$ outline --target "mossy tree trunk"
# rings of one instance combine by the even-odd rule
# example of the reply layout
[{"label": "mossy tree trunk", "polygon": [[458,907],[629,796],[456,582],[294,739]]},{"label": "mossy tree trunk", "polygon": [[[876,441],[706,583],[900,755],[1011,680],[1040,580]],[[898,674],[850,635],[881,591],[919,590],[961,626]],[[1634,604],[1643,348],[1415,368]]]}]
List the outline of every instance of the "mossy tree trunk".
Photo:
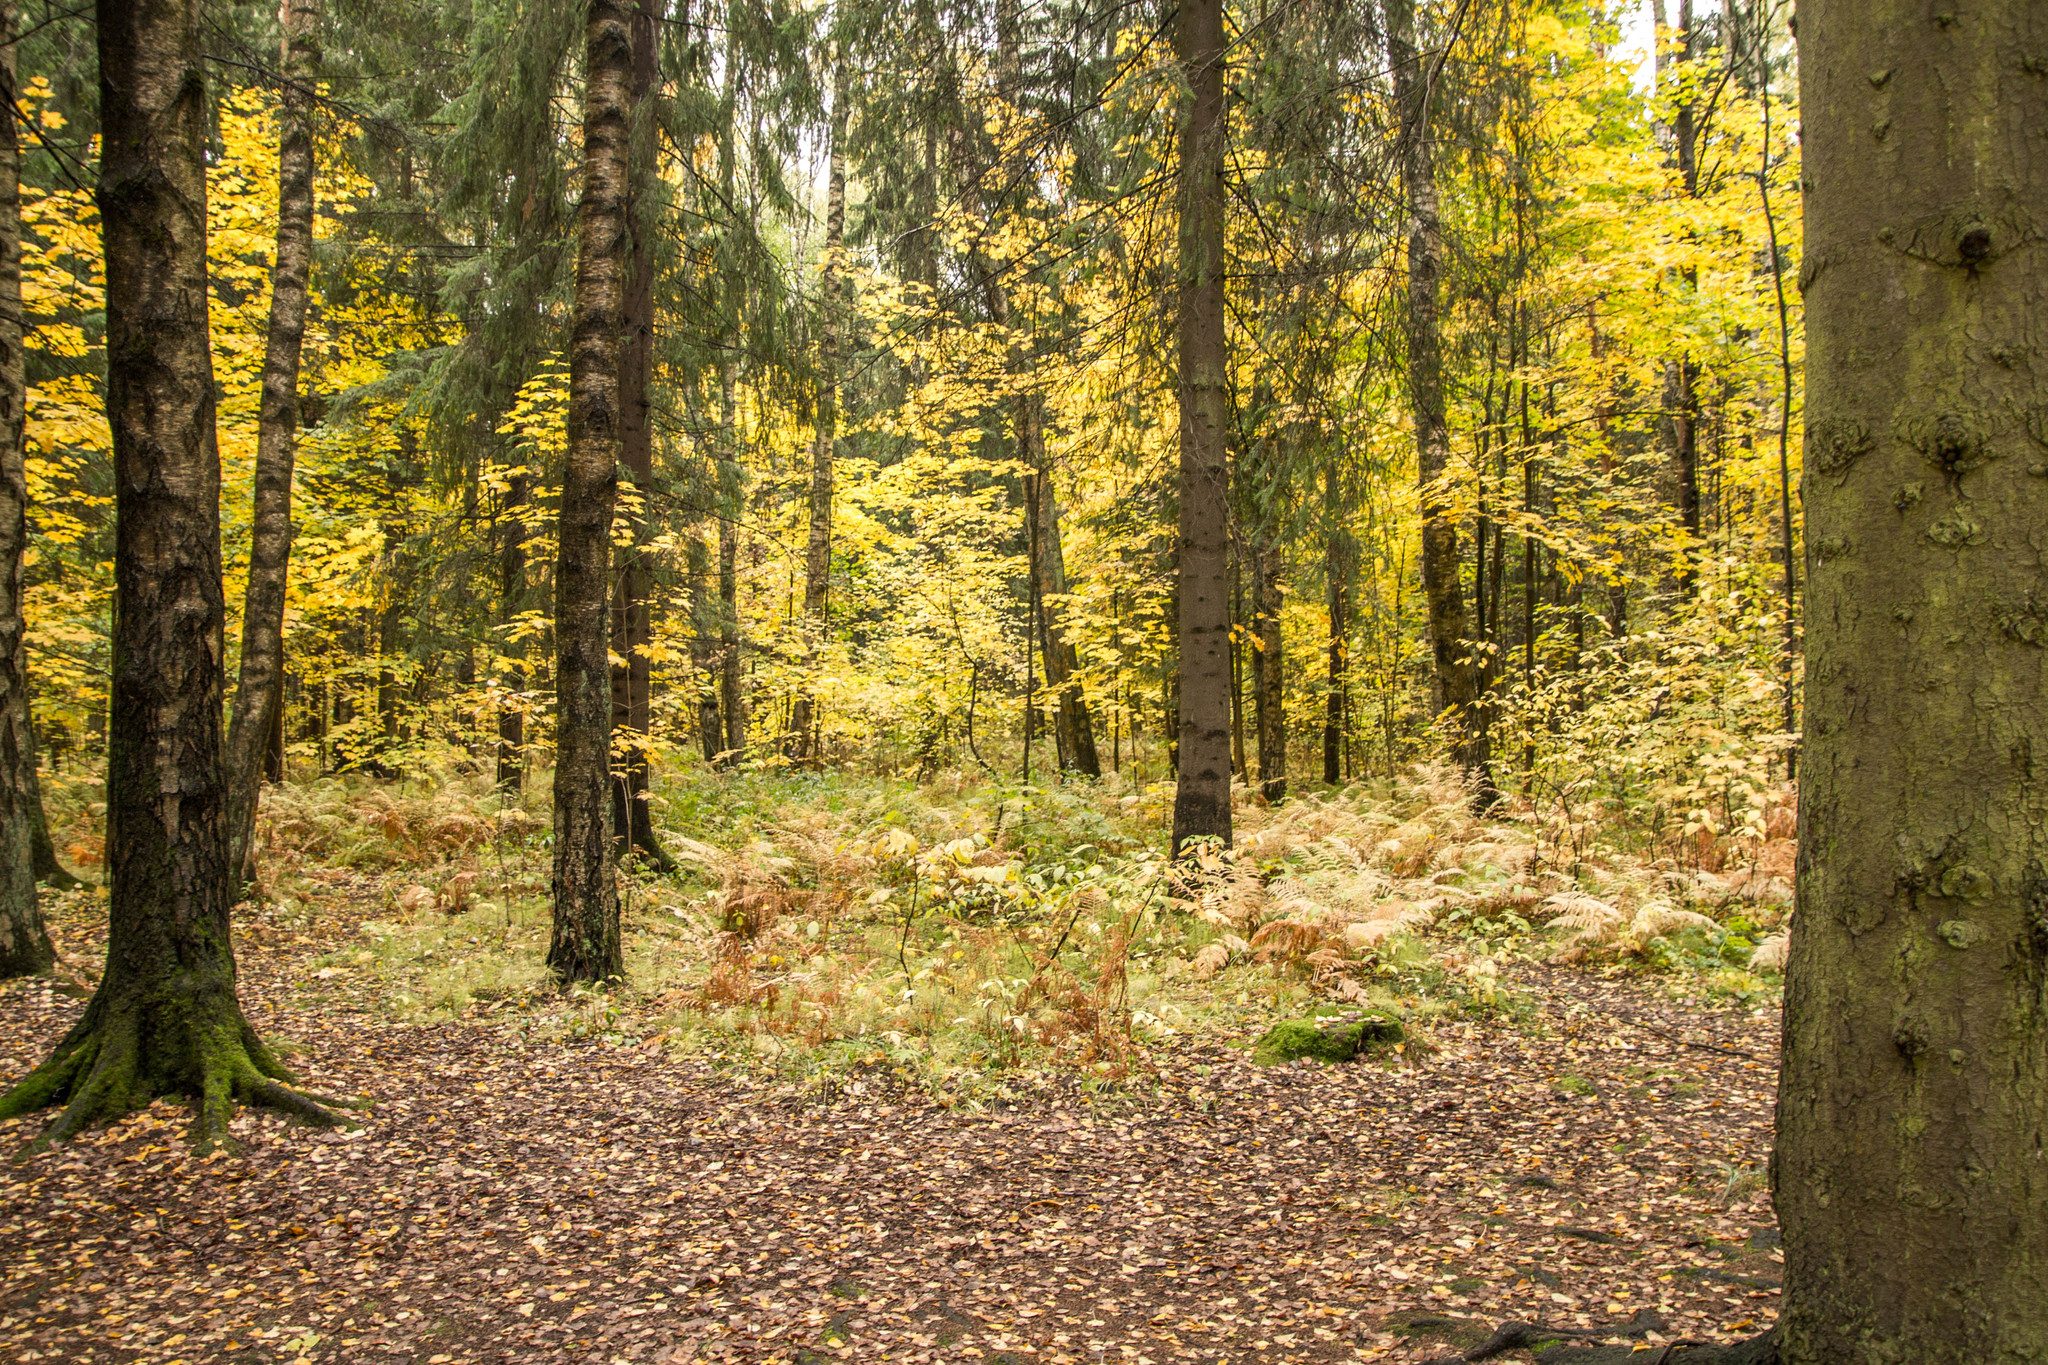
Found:
[{"label": "mossy tree trunk", "polygon": [[219,483],[207,314],[205,138],[207,114],[197,0],[101,0],[97,16],[103,149],[97,195],[106,259],[107,400],[116,487],[116,586],[106,810],[111,915],[105,973],[83,1016],[45,1064],[0,1101],[0,1118],[67,1102],[45,1139],[62,1138],[170,1093],[197,1100],[194,1137],[204,1147],[221,1140],[234,1098],[266,1103],[317,1122],[334,1122],[325,1109],[279,1084],[286,1077],[242,1016],[235,993],[221,724],[224,614],[219,535]]},{"label": "mossy tree trunk", "polygon": [[610,794],[609,562],[620,449],[619,337],[627,240],[626,184],[630,131],[632,48],[628,0],[587,0],[585,23],[584,172],[570,365],[568,444],[560,499],[556,585],[557,750],[554,783],[553,918],[547,967],[562,983],[610,981],[623,975],[619,901],[614,873]]},{"label": "mossy tree trunk", "polygon": [[1179,697],[1177,776],[1172,845],[1176,857],[1193,837],[1231,841],[1231,694],[1229,520],[1227,340],[1225,326],[1225,153],[1228,134],[1225,87],[1226,49],[1220,0],[1182,0],[1178,20],[1178,54],[1190,92],[1179,132],[1179,537],[1176,574]]},{"label": "mossy tree trunk", "polygon": [[254,881],[253,832],[268,748],[280,724],[283,698],[283,630],[292,529],[291,496],[299,412],[298,380],[307,313],[314,216],[313,111],[319,54],[320,0],[286,0],[282,7],[282,91],[279,114],[279,214],[259,413],[250,555],[238,680],[226,739],[229,865],[239,884]]},{"label": "mossy tree trunk", "polygon": [[2040,135],[2048,126],[2048,8],[2032,0],[1926,6],[1918,0],[1804,0],[1800,7],[1808,379],[1804,473],[1809,596],[1798,898],[1789,963],[1773,1187],[1787,1250],[1780,1353],[1790,1365],[2016,1365],[2048,1359],[2048,723],[2048,595],[2042,592],[2041,540],[2048,521],[2048,357],[2040,337],[2048,300],[2048,162]]},{"label": "mossy tree trunk", "polygon": [[[21,323],[19,174],[20,156],[16,125],[10,118],[0,130],[0,978],[42,973],[53,965],[56,957],[40,910],[36,882],[36,845],[40,808],[35,776],[22,597],[27,497],[24,450],[25,377]],[[0,94],[9,109],[15,107],[16,72],[14,39],[18,10],[13,0],[0,0]]]}]

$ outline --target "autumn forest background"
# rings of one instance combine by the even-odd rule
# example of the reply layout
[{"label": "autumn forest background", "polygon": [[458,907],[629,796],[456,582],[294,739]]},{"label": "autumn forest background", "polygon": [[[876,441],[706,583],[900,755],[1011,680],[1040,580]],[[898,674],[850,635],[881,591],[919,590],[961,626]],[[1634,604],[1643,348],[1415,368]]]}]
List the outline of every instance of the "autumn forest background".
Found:
[{"label": "autumn forest background", "polygon": [[[1338,1293],[1210,1316],[1245,1359],[1423,1359],[1517,1311],[1551,1314],[1559,1339],[1738,1339],[1770,1317],[1777,1252],[1762,1170],[1791,886],[1803,662],[1801,170],[1791,10],[1762,0],[1409,0],[1214,5],[1215,51],[1175,12],[1073,0],[636,0],[604,70],[585,6],[506,0],[226,0],[203,7],[205,268],[220,495],[228,836],[242,1005],[283,1058],[369,1124],[425,1125],[521,1093],[573,1135],[676,1057],[705,1142],[805,1104],[755,1195],[934,1134],[920,1114],[1053,1113],[1051,1132],[1216,1119],[1242,1100],[1247,1144],[1347,1122],[1335,1079],[1265,1108],[1313,1060],[1374,1059],[1403,1106],[1485,1105],[1496,1082],[1536,1111],[1615,1126],[1598,1173],[1559,1131],[1533,1135],[1465,1213],[1381,1163],[1332,1206],[1464,1260],[1411,1266],[1427,1313],[1333,1308]],[[34,998],[61,1017],[103,960],[116,535],[96,38],[87,14],[35,0],[15,12],[26,516],[20,600],[42,823],[36,873],[59,964]],[[392,1288],[419,1254],[493,1264],[473,1247],[430,1251],[436,1192],[414,1189],[413,1250],[337,1206],[293,1215],[292,1234],[392,1268],[172,1334],[57,1315],[50,1357],[341,1358],[373,1346],[466,1360],[446,1310]],[[1032,1314],[989,1337],[940,1296],[882,1310],[881,1279],[847,1271],[786,1340],[796,1351],[1019,1349]],[[548,1216],[507,1242],[569,1287],[482,1333],[569,1349],[577,1265]],[[1154,1301],[1101,1299],[1035,1359],[1159,1339]],[[775,1334],[725,1325],[661,1336],[662,1359],[776,1358]],[[723,1324],[745,1259],[684,1247],[688,1289]],[[1669,1214],[1706,1239],[1638,1264],[1631,1228]],[[258,1217],[189,1158],[173,1174],[222,1219]],[[31,1021],[7,1033],[8,1077],[30,1073],[53,1038]],[[1526,1203],[1534,1250],[1476,1222],[1488,1201]],[[106,1132],[140,1152],[174,1117],[163,1101]],[[295,1139],[255,1106],[230,1121],[249,1152]],[[596,1047],[612,1099],[548,1080]],[[207,1290],[180,1270],[164,1302],[196,1314]],[[1664,1103],[1702,1114],[1706,1136],[1665,1134]],[[1137,1232],[1122,1268],[1180,1263]],[[373,1079],[344,1059],[369,1036],[385,1059]],[[62,1202],[54,1173],[10,1189]],[[564,814],[576,777],[604,804]],[[420,1139],[474,1177],[450,1135]]]}]

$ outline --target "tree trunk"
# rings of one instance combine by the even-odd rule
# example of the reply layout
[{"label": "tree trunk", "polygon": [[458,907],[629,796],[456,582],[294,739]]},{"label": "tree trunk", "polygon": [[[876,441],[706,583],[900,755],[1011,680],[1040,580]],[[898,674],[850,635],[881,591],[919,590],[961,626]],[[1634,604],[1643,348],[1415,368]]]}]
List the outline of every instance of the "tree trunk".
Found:
[{"label": "tree trunk", "polygon": [[172,1093],[196,1100],[193,1139],[204,1148],[222,1141],[234,1098],[273,1105],[315,1122],[334,1122],[327,1110],[278,1084],[286,1076],[241,1014],[235,991],[221,722],[224,611],[219,536],[219,474],[207,311],[205,138],[208,108],[197,0],[102,0],[97,15],[102,151],[97,197],[106,261],[107,412],[112,436],[116,509],[115,592],[107,793],[109,932],[105,973],[88,1007],[48,1061],[0,1101],[0,1118],[69,1101],[43,1140],[56,1140]]},{"label": "tree trunk", "polygon": [[[735,368],[742,299],[740,291],[729,277],[721,282],[722,324],[720,372],[720,427],[723,447],[719,471],[718,587],[720,608],[719,697],[724,729],[723,766],[736,766],[745,759],[748,722],[739,611],[737,517],[741,488],[740,440],[735,392]],[[719,150],[721,201],[729,212],[737,212],[734,130],[737,108],[737,53],[730,48],[738,29],[738,0],[728,0],[727,13],[728,46],[721,103]]]},{"label": "tree trunk", "polygon": [[619,911],[612,856],[609,749],[611,711],[608,620],[609,554],[620,450],[619,335],[628,228],[626,208],[632,54],[628,0],[586,0],[583,193],[578,216],[579,243],[572,340],[567,452],[560,500],[556,586],[557,751],[554,784],[553,926],[546,965],[560,983],[609,981],[624,975]]},{"label": "tree trunk", "polygon": [[636,145],[631,149],[627,215],[631,246],[625,278],[619,377],[621,462],[638,493],[624,511],[631,537],[622,551],[613,616],[614,651],[624,662],[613,669],[611,722],[620,761],[612,784],[613,829],[624,853],[638,852],[664,871],[674,867],[652,828],[647,740],[651,732],[651,590],[648,501],[654,496],[652,413],[654,223],[649,214],[650,186],[655,172],[653,144],[659,27],[667,0],[635,0],[632,16],[633,65],[629,92],[634,112]]},{"label": "tree trunk", "polygon": [[1026,514],[1034,519],[1033,555],[1040,623],[1040,647],[1046,687],[1056,699],[1055,727],[1062,768],[1092,777],[1102,775],[1091,712],[1077,677],[1081,666],[1077,649],[1064,635],[1061,614],[1069,586],[1065,568],[1057,498],[1049,458],[1044,443],[1042,397],[1031,391],[1016,399],[1021,458],[1030,470]]},{"label": "tree trunk", "polygon": [[1231,714],[1230,588],[1228,566],[1228,397],[1225,304],[1224,168],[1227,137],[1222,0],[1182,0],[1178,17],[1178,52],[1191,93],[1180,132],[1179,307],[1180,375],[1179,543],[1177,560],[1179,709],[1176,795],[1171,850],[1178,857],[1189,838],[1231,840],[1230,771]]},{"label": "tree trunk", "polygon": [[720,614],[711,579],[710,552],[703,539],[701,528],[694,528],[687,543],[688,583],[692,622],[691,645],[692,674],[697,688],[698,740],[706,764],[715,765],[724,743],[717,685],[716,654],[711,644]]},{"label": "tree trunk", "polygon": [[2048,10],[2031,0],[1930,8],[1910,0],[1805,0],[1800,11],[1809,380],[1806,400],[1807,690],[1801,770],[1798,902],[1789,961],[1773,1187],[1786,1244],[1781,1353],[1789,1365],[1909,1361],[1919,1365],[2016,1365],[2043,1360],[2048,1337],[2048,795],[2033,746],[2048,730],[2048,604],[2040,600],[2040,540],[2048,505],[2041,469],[2048,360],[2025,345],[2048,306],[2048,256],[2037,232],[2048,186],[2039,133],[2048,126],[2048,84],[2033,70],[2048,47]]},{"label": "tree trunk", "polygon": [[1407,342],[1420,497],[1422,578],[1429,617],[1439,703],[1454,727],[1453,758],[1477,786],[1482,803],[1492,796],[1489,746],[1481,695],[1483,678],[1467,618],[1460,574],[1457,531],[1443,485],[1448,470],[1449,436],[1443,391],[1438,289],[1443,267],[1443,247],[1434,169],[1429,86],[1415,41],[1414,0],[1386,0],[1387,35],[1397,103],[1401,110],[1402,176],[1413,223],[1408,248]]},{"label": "tree trunk", "polygon": [[[525,609],[526,595],[525,509],[530,497],[529,477],[523,468],[510,476],[502,512],[503,543],[500,554],[500,622],[510,627]],[[501,707],[498,719],[497,786],[508,795],[520,792],[525,760],[525,707],[522,699]],[[505,682],[522,693],[529,682],[524,665],[525,643],[516,630],[500,648],[508,660]]]},{"label": "tree trunk", "polygon": [[1251,536],[1253,599],[1253,695],[1256,724],[1258,767],[1261,795],[1269,802],[1279,803],[1286,795],[1286,734],[1284,712],[1284,657],[1281,615],[1283,597],[1281,553],[1268,532]]},{"label": "tree trunk", "polygon": [[841,272],[845,216],[845,182],[844,161],[849,112],[842,57],[834,57],[835,79],[830,137],[826,231],[821,264],[819,366],[809,498],[802,631],[805,643],[804,679],[795,696],[784,752],[795,762],[817,764],[822,758],[814,691],[827,622],[839,378],[840,333],[844,323]]},{"label": "tree trunk", "polygon": [[[747,695],[745,690],[743,646],[739,625],[739,603],[737,573],[738,548],[736,523],[731,516],[722,516],[719,521],[718,584],[720,607],[720,703],[723,716],[725,766],[735,766],[744,760],[748,741]],[[736,490],[729,495],[737,500]]]},{"label": "tree trunk", "polygon": [[[16,124],[9,118],[0,132],[0,979],[46,972],[56,958],[39,906],[36,883],[36,837],[40,805],[36,781],[22,594],[25,549],[27,490],[24,453],[25,377],[21,319],[21,238],[19,192],[20,151]],[[18,21],[14,0],[0,0],[0,94],[9,109],[16,107],[15,35]]]},{"label": "tree trunk", "polygon": [[[1697,588],[1697,563],[1702,526],[1698,445],[1699,405],[1697,395],[1698,366],[1687,353],[1667,363],[1664,398],[1672,456],[1680,524],[1686,535],[1676,578],[1680,591],[1691,596]],[[1689,81],[1699,42],[1693,22],[1693,0],[1679,0],[1678,13],[1680,52],[1677,66],[1680,91],[1673,118],[1675,149],[1683,191],[1689,199],[1698,196],[1698,112]],[[1680,273],[1689,289],[1697,289],[1697,271],[1688,268]]]},{"label": "tree trunk", "polygon": [[1334,786],[1342,780],[1341,760],[1348,684],[1348,607],[1355,552],[1354,540],[1342,519],[1342,511],[1337,494],[1338,478],[1334,464],[1326,471],[1325,518],[1328,526],[1325,559],[1328,636],[1327,650],[1328,666],[1323,735],[1323,781]]},{"label": "tree trunk", "polygon": [[[35,880],[58,890],[80,887],[87,884],[67,870],[59,860],[50,833],[40,791],[40,784],[32,747],[26,767],[31,813],[32,854]],[[29,738],[33,740],[32,725]]]},{"label": "tree trunk", "polygon": [[369,768],[379,777],[394,777],[400,775],[395,753],[400,739],[398,706],[401,687],[396,661],[404,645],[401,639],[405,608],[404,585],[405,577],[403,528],[392,520],[384,524],[383,576],[385,580],[385,598],[377,616],[378,677],[375,697],[380,733]]},{"label": "tree trunk", "polygon": [[283,0],[279,11],[282,34],[282,90],[279,114],[279,209],[266,350],[259,409],[250,553],[238,681],[226,738],[228,864],[240,887],[255,880],[253,832],[268,743],[281,718],[284,619],[292,529],[291,496],[299,414],[298,379],[307,312],[314,215],[313,105],[319,64],[320,0]]}]

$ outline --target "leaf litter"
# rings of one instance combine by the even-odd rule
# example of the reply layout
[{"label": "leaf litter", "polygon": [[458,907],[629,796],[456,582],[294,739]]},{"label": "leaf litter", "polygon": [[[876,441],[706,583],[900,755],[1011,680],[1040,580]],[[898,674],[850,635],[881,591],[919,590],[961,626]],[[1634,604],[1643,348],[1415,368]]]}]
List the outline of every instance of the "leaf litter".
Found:
[{"label": "leaf litter", "polygon": [[[161,1103],[117,1126],[7,1168],[0,1189],[0,1330],[20,1361],[783,1362],[1413,1362],[1479,1348],[1503,1320],[1638,1344],[1743,1338],[1775,1317],[1780,1255],[1763,1177],[1776,1066],[1776,1011],[1669,994],[1626,978],[1526,964],[1505,969],[1530,1012],[1436,1023],[1432,1045],[1380,1062],[1256,1067],[1243,1051],[1253,1036],[1179,1035],[1151,1048],[1152,1073],[1118,1093],[1057,1086],[978,1113],[943,1107],[882,1071],[854,1071],[813,1093],[648,1046],[543,1038],[484,1023],[397,1024],[348,993],[305,994],[345,914],[301,934],[255,914],[236,925],[244,1006],[313,1088],[372,1099],[359,1132],[318,1134],[254,1113],[236,1117],[242,1153],[195,1160],[181,1141],[184,1111]],[[73,991],[35,980],[0,986],[0,1065],[16,1076],[45,1054],[83,1006]],[[91,921],[81,914],[55,924],[74,970],[97,968]],[[36,1130],[37,1117],[0,1125],[0,1141],[16,1148]]]}]

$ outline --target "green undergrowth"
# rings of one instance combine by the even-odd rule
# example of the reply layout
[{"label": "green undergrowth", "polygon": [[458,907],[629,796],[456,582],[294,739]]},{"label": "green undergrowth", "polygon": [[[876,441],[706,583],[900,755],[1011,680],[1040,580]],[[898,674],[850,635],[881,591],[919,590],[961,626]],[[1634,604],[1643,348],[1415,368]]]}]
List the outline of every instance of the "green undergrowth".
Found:
[{"label": "green undergrowth", "polygon": [[1748,965],[1756,944],[1782,923],[1783,912],[1653,865],[1581,856],[1571,870],[1552,865],[1512,810],[1478,818],[1465,791],[1437,770],[1401,782],[1301,797],[1276,810],[1241,803],[1238,844],[1174,869],[1160,857],[1171,787],[1118,780],[1029,787],[986,784],[955,774],[923,786],[893,779],[762,771],[661,782],[654,810],[675,870],[658,874],[640,862],[621,875],[628,978],[605,989],[556,992],[546,980],[548,833],[544,812],[459,775],[433,774],[409,785],[338,779],[272,794],[262,828],[269,911],[350,918],[346,941],[327,943],[300,983],[311,998],[352,993],[397,1021],[489,1020],[537,1037],[665,1047],[776,1076],[803,1090],[891,1085],[971,1104],[1051,1081],[1105,1090],[1142,1084],[1158,1049],[1188,1037],[1247,1046],[1277,1022],[1325,1006],[1401,1019],[1425,1047],[1432,1022],[1468,1016],[1524,1025],[1536,1014],[1526,967],[1547,961],[1656,979],[1686,991],[1767,1004],[1777,973]]}]

